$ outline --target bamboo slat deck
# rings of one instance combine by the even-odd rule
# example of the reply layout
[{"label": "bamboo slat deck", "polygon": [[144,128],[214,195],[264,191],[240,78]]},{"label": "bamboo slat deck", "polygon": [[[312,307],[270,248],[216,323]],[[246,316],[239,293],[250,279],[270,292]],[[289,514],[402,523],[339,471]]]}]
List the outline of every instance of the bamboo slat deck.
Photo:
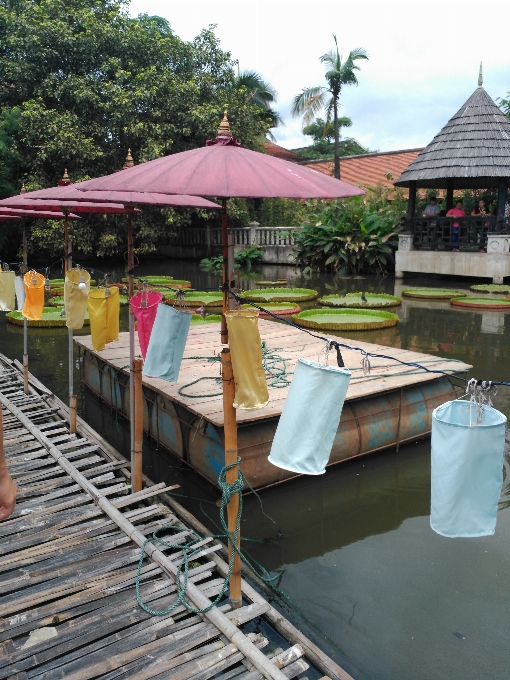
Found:
[{"label": "bamboo slat deck", "polygon": [[[162,483],[132,495],[125,473],[128,463],[109,455],[94,438],[70,433],[66,422],[60,415],[49,392],[33,388],[30,396],[23,393],[23,377],[12,362],[0,361],[0,399],[2,406],[4,441],[8,467],[19,488],[18,503],[12,517],[0,523],[0,678],[44,678],[73,680],[127,678],[131,680],[162,678],[205,680],[209,678],[252,680],[270,676],[257,670],[239,650],[239,632],[227,639],[206,615],[194,615],[181,605],[168,615],[158,617],[149,615],[136,604],[134,581],[140,554],[139,546],[97,502],[99,491],[144,537],[163,526],[175,525],[185,530],[169,539],[171,546],[163,549],[164,558],[176,566],[182,556],[178,546],[194,533],[156,498],[166,489]],[[308,668],[301,645],[288,646],[286,650],[273,648],[255,626],[257,618],[272,608],[259,597],[257,602],[245,599],[243,608],[232,610],[225,598],[218,609],[239,629],[251,621],[251,631],[245,636],[254,648],[263,650],[275,673],[271,677],[294,678]],[[141,573],[141,590],[144,601],[153,609],[165,609],[177,599],[173,572],[161,568],[160,561],[147,557]],[[214,599],[224,579],[217,569],[217,543],[206,537],[189,573],[191,582],[206,596]],[[78,484],[73,470],[79,470],[90,486]],[[334,677],[350,679],[340,668]]]},{"label": "bamboo slat deck", "polygon": [[[143,382],[157,392],[218,426],[223,426],[222,396],[193,398],[180,395],[178,389],[200,378],[215,376],[219,377],[219,364],[206,359],[217,355],[221,348],[219,323],[191,327],[178,380],[174,384],[161,379],[144,377]],[[372,369],[370,375],[364,376],[360,366],[361,353],[350,350],[341,350],[345,365],[353,372],[346,400],[361,398],[436,379],[438,374],[428,373],[384,359],[370,359]],[[261,338],[266,347],[287,360],[287,372],[292,373],[299,357],[316,360],[325,343],[293,327],[261,319],[259,323]],[[422,363],[432,370],[445,371],[452,374],[469,370],[469,364],[420,353],[354,340],[334,338],[351,346],[359,347],[369,352],[378,353],[404,361]],[[117,369],[128,373],[129,357],[129,333],[121,333],[118,340],[107,345],[103,351],[97,353],[93,349],[90,336],[76,337],[75,341],[79,346],[93,353]],[[237,411],[237,422],[257,421],[280,415],[288,392],[288,388],[270,388],[268,406],[254,411]],[[221,384],[210,380],[199,382],[185,391],[190,394],[221,393]],[[330,357],[330,363],[337,364],[334,350]],[[136,356],[140,356],[138,342],[136,338]],[[321,331],[321,335],[328,336],[328,331]]]}]

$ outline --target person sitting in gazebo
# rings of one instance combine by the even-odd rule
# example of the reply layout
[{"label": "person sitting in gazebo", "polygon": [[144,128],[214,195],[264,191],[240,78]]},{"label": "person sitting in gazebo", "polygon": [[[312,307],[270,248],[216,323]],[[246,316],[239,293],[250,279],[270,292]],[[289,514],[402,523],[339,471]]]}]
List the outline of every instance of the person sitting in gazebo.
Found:
[{"label": "person sitting in gazebo", "polygon": [[[491,213],[488,207],[486,205],[484,198],[478,200],[478,205],[475,206],[472,212],[472,216],[491,216]],[[479,252],[485,253],[486,251],[484,244],[484,236],[482,231],[480,237],[479,248]],[[485,226],[489,226],[489,222],[485,222]]]},{"label": "person sitting in gazebo", "polygon": [[[459,230],[460,224],[457,220],[452,223],[452,232],[451,239],[454,246],[452,252],[459,252]],[[455,204],[455,207],[449,210],[446,215],[447,217],[451,216],[456,217],[465,217],[465,212],[462,206],[463,205],[462,200],[458,199]]]},{"label": "person sitting in gazebo", "polygon": [[440,210],[437,200],[435,195],[431,195],[429,198],[429,203],[425,208],[423,214],[423,218],[434,218],[439,216]]}]

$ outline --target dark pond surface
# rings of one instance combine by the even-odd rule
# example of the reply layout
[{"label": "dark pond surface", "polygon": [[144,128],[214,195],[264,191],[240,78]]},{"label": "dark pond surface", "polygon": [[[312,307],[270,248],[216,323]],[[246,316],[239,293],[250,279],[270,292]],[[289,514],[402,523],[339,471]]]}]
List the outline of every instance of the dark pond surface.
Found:
[{"label": "dark pond surface", "polygon": [[[322,476],[298,479],[260,493],[265,510],[279,525],[284,537],[278,537],[270,521],[262,515],[256,498],[245,497],[242,530],[244,537],[260,541],[246,541],[243,547],[272,573],[281,572],[280,588],[289,596],[293,608],[288,616],[358,680],[501,679],[509,677],[508,664],[510,597],[510,488],[506,474],[495,536],[487,538],[449,540],[434,533],[429,526],[430,486],[430,439],[336,466]],[[463,360],[474,366],[471,375],[484,380],[510,380],[510,315],[499,311],[452,310],[448,302],[407,300],[396,310],[401,320],[397,327],[384,330],[341,334],[346,337]],[[181,484],[180,501],[211,529],[218,520],[217,491],[167,452],[145,446],[145,472],[154,480]],[[66,401],[67,397],[67,331],[49,330],[29,333],[30,368],[39,379]],[[246,288],[255,287],[254,280],[287,276],[290,284],[314,288],[323,293],[361,291],[399,293],[402,287],[393,278],[337,279],[327,276],[305,280],[292,267],[261,267],[243,281]],[[127,424],[113,416],[91,396],[80,391],[80,413],[125,454],[129,453]],[[190,280],[196,289],[218,286],[220,276],[203,272],[195,262],[159,261],[142,263],[136,274],[163,273]],[[9,325],[0,318],[0,351],[10,357],[22,359],[22,330]],[[409,277],[405,284],[468,289],[470,282]],[[494,405],[510,416],[510,388],[501,388]],[[121,330],[127,330],[127,308],[122,309]],[[75,380],[79,381],[79,362],[76,354]]]}]

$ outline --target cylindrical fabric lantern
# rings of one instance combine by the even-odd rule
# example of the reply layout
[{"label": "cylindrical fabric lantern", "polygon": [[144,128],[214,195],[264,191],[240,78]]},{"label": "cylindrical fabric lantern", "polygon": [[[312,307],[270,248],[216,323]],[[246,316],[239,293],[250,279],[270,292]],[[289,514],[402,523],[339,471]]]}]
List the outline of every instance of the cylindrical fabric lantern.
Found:
[{"label": "cylindrical fabric lantern", "polygon": [[162,293],[154,291],[144,291],[136,294],[130,299],[130,303],[132,310],[137,322],[137,328],[140,350],[143,358],[146,359],[147,350],[158,308],[159,303],[162,301],[163,297]]},{"label": "cylindrical fabric lantern", "polygon": [[45,277],[41,274],[34,271],[29,271],[24,275],[25,298],[22,311],[22,315],[29,320],[39,320],[42,318],[44,305]]},{"label": "cylindrical fabric lantern", "polygon": [[456,399],[437,407],[432,413],[431,462],[431,512],[430,523],[433,530],[446,537],[476,537],[494,534],[497,516],[497,508],[503,480],[503,455],[505,440],[506,417],[494,408],[484,405],[484,419],[477,424],[477,407],[475,403]]},{"label": "cylindrical fabric lantern", "polygon": [[181,311],[164,304],[158,304],[157,311],[142,372],[146,377],[157,377],[174,383],[178,378],[180,368],[191,321],[191,313]]},{"label": "cylindrical fabric lantern", "polygon": [[14,280],[16,298],[17,308],[17,312],[22,312],[23,307],[25,299],[25,288],[24,284],[23,277],[17,275]]},{"label": "cylindrical fabric lantern", "polygon": [[66,318],[66,325],[69,329],[78,330],[82,328],[87,310],[88,301],[88,297],[90,290],[90,275],[86,270],[75,268],[67,270],[64,286],[64,303]]},{"label": "cylindrical fabric lantern", "polygon": [[13,271],[0,271],[0,311],[11,311],[15,309],[15,275]]},{"label": "cylindrical fabric lantern", "polygon": [[347,369],[331,366],[300,358],[297,363],[292,381],[276,431],[268,460],[273,464],[286,470],[302,474],[315,475],[323,474],[329,459],[338,428],[351,374]]},{"label": "cylindrical fabric lantern", "polygon": [[88,298],[88,307],[90,322],[92,342],[94,350],[101,351],[107,343],[117,340],[119,331],[120,299],[118,287],[113,287],[108,290],[110,294],[106,296],[106,289],[97,289],[90,291]]},{"label": "cylindrical fabric lantern", "polygon": [[238,310],[225,313],[228,332],[231,357],[235,386],[235,400],[233,405],[236,409],[251,410],[262,408],[268,404],[269,397],[264,368],[263,369],[261,342],[258,326],[258,313],[250,310]]}]

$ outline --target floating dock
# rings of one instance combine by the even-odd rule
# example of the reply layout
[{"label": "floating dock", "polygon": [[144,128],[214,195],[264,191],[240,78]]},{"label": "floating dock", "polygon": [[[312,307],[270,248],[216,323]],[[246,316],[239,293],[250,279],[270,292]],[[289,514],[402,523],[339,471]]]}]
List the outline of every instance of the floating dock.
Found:
[{"label": "floating dock", "polygon": [[[0,356],[0,400],[7,465],[20,490],[14,515],[0,524],[0,678],[45,678],[75,680],[126,678],[133,680],[160,678],[204,680],[211,678],[290,680],[310,668],[303,656],[316,660],[321,671],[336,680],[353,680],[243,580],[243,607],[233,610],[225,599],[205,613],[196,614],[181,604],[164,616],[151,616],[136,604],[135,581],[142,543],[157,529],[171,525],[181,530],[166,538],[166,547],[149,544],[139,574],[142,599],[153,609],[162,610],[176,602],[176,572],[182,556],[179,545],[196,537],[191,528],[157,498],[168,490],[164,484],[152,485],[135,494],[130,493],[128,463],[80,419],[76,434],[71,434],[64,416],[65,406],[32,377],[30,395],[23,392],[23,376],[16,364]],[[207,536],[194,546],[199,550],[190,568],[185,601],[203,610],[220,591],[228,568],[217,552],[223,546]],[[256,627],[258,617],[268,618],[284,636],[286,649],[276,647]]]},{"label": "floating dock", "polygon": [[[345,366],[353,372],[329,465],[429,435],[431,427],[431,414],[435,407],[457,396],[450,378],[400,364],[393,360],[372,358],[370,375],[363,374],[360,351],[342,350]],[[222,399],[218,355],[222,348],[219,323],[191,327],[178,381],[174,383],[155,378],[143,378],[144,404],[144,428],[147,434],[216,485],[224,463]],[[267,460],[273,438],[288,390],[288,383],[286,387],[269,386],[269,402],[266,407],[253,411],[237,410],[238,444],[243,473],[254,488],[262,488],[288,479],[296,474],[273,466]],[[87,387],[125,417],[129,417],[129,333],[121,333],[118,341],[108,344],[102,352],[94,352],[89,335],[75,338],[83,356],[83,379]],[[289,380],[299,357],[316,360],[326,343],[291,326],[259,319],[261,338],[267,351],[284,359]],[[419,363],[432,370],[444,371],[452,375],[468,371],[472,367],[462,362],[365,342],[334,338],[372,353],[379,353],[402,361]],[[336,354],[332,351],[329,362],[336,364]]]}]

